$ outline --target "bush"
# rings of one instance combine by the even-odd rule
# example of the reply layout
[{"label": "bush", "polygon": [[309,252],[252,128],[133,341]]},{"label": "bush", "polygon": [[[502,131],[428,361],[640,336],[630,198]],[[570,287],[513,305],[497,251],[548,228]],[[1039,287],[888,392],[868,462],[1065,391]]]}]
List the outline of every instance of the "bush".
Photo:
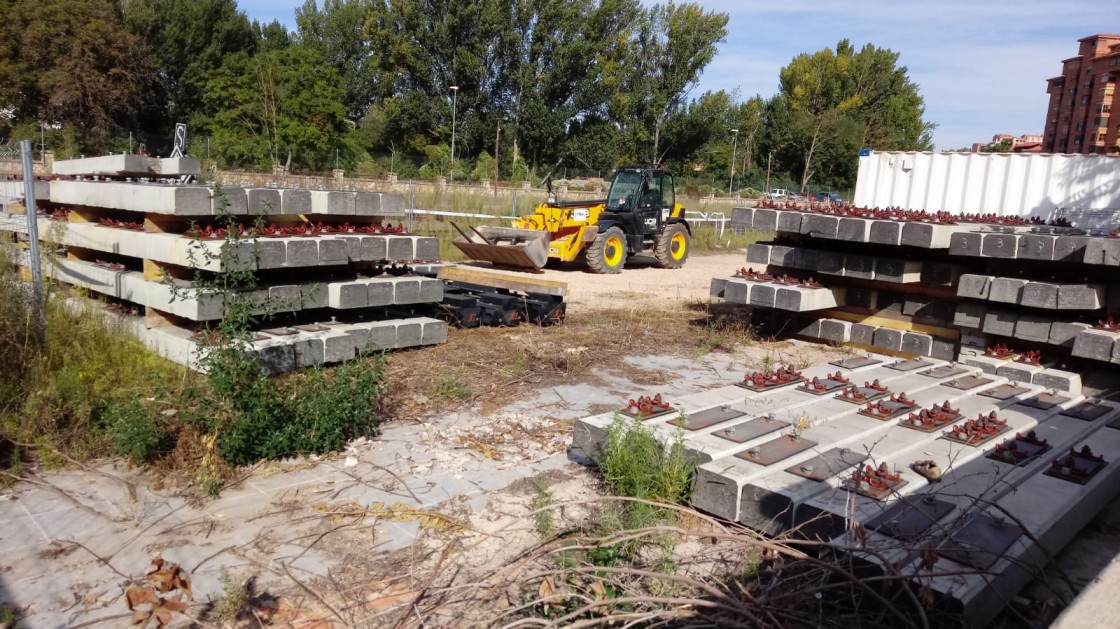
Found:
[{"label": "bush", "polygon": [[664,446],[654,435],[652,429],[636,419],[630,422],[618,416],[608,429],[606,442],[599,452],[596,462],[608,488],[619,495],[648,500],[677,504],[682,504],[687,498],[696,461],[684,451],[683,435],[679,433],[673,443]]},{"label": "bush", "polygon": [[99,419],[110,436],[113,454],[127,458],[132,464],[140,464],[150,462],[160,455],[173,449],[175,444],[175,433],[171,427],[161,422],[159,418],[141,404],[139,400],[134,399],[126,402],[111,402],[100,412]]}]

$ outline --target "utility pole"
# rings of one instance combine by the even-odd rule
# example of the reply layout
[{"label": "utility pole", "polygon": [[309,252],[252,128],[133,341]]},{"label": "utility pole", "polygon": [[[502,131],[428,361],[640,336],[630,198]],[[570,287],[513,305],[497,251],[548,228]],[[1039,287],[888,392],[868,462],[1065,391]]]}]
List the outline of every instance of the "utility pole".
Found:
[{"label": "utility pole", "polygon": [[452,131],[451,152],[450,161],[451,165],[450,172],[450,184],[454,183],[455,150],[456,128],[456,115],[458,86],[454,85],[449,86],[453,96],[452,121]]},{"label": "utility pole", "polygon": [[33,146],[32,141],[24,139],[20,143],[22,168],[25,194],[24,203],[28,229],[29,251],[29,265],[32,275],[34,296],[38,312],[37,321],[37,328],[39,343],[45,343],[46,328],[45,303],[40,255],[37,208],[35,193],[35,182],[32,161]]},{"label": "utility pole", "polygon": [[495,189],[497,188],[497,184],[500,179],[499,175],[500,171],[500,154],[499,147],[500,143],[501,125],[502,120],[500,115],[497,121],[497,129],[494,155],[495,167],[495,176],[494,174]]},{"label": "utility pole", "polygon": [[771,170],[771,164],[773,152],[774,151],[770,151],[768,155],[767,170],[765,189],[764,193],[768,194],[770,189],[769,186]]},{"label": "utility pole", "polygon": [[735,172],[737,141],[737,136],[739,131],[738,127],[730,130],[733,134],[733,153],[731,162],[730,179],[728,195],[730,197],[732,193]]}]

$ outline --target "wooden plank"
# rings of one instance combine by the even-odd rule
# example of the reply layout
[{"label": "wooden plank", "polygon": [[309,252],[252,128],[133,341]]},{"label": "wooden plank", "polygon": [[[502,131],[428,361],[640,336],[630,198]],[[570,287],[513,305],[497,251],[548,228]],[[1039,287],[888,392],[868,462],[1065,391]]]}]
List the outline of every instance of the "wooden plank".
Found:
[{"label": "wooden plank", "polygon": [[877,354],[908,359],[923,358],[915,354],[898,351],[893,350],[876,346],[867,345],[850,341],[841,343],[841,347],[857,349]]},{"label": "wooden plank", "polygon": [[29,282],[33,281],[33,275],[30,268],[26,266],[19,266],[19,275],[21,280],[25,282]]},{"label": "wooden plank", "polygon": [[146,328],[165,327],[188,327],[190,323],[188,320],[158,310],[150,307],[145,307]]},{"label": "wooden plank", "polygon": [[896,319],[877,315],[867,315],[836,309],[830,309],[818,312],[824,318],[834,318],[846,321],[905,331],[909,331],[927,334],[948,340],[959,340],[961,330],[915,323],[908,317],[904,317]]},{"label": "wooden plank", "polygon": [[524,292],[536,293],[557,296],[565,296],[567,292],[567,282],[562,282],[528,277],[522,274],[457,266],[447,266],[440,269],[438,277],[443,280],[469,283]]},{"label": "wooden plank", "polygon": [[160,281],[164,279],[166,273],[162,265],[155,261],[148,259],[143,259],[143,276],[145,280],[156,281]]},{"label": "wooden plank", "polygon": [[68,213],[68,221],[75,223],[96,223],[98,220],[98,213],[87,208],[83,208],[79,209],[75,208],[71,208]]},{"label": "wooden plank", "polygon": [[4,209],[8,214],[19,215],[26,215],[26,208],[24,204],[17,202],[13,202],[4,205]]}]

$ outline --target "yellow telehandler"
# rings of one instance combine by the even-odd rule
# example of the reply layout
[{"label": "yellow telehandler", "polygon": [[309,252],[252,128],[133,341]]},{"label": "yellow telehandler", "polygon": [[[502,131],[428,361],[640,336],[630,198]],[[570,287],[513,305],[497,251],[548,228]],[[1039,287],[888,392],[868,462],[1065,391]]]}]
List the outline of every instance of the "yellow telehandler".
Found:
[{"label": "yellow telehandler", "polygon": [[512,228],[479,226],[463,232],[452,243],[469,257],[514,269],[539,270],[551,259],[568,263],[582,257],[593,273],[619,273],[630,256],[651,251],[660,268],[678,268],[684,265],[689,252],[690,227],[684,218],[684,209],[675,200],[673,174],[666,168],[649,165],[630,165],[617,168],[606,199],[580,202],[557,202],[552,198],[538,206],[533,214],[515,219]]}]

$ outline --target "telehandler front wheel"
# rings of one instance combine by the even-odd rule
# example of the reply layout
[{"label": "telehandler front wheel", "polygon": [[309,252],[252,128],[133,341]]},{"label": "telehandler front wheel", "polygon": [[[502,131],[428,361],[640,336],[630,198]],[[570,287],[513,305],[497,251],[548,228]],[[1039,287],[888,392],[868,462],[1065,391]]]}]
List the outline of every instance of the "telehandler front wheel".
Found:
[{"label": "telehandler front wheel", "polygon": [[655,258],[660,268],[673,269],[682,267],[688,257],[690,241],[688,230],[685,226],[679,223],[673,223],[666,226],[661,234],[657,239],[654,251]]},{"label": "telehandler front wheel", "polygon": [[622,230],[617,227],[611,227],[599,234],[596,239],[586,250],[586,259],[588,267],[592,272],[600,274],[610,274],[619,273],[625,265],[627,254],[626,238]]}]

